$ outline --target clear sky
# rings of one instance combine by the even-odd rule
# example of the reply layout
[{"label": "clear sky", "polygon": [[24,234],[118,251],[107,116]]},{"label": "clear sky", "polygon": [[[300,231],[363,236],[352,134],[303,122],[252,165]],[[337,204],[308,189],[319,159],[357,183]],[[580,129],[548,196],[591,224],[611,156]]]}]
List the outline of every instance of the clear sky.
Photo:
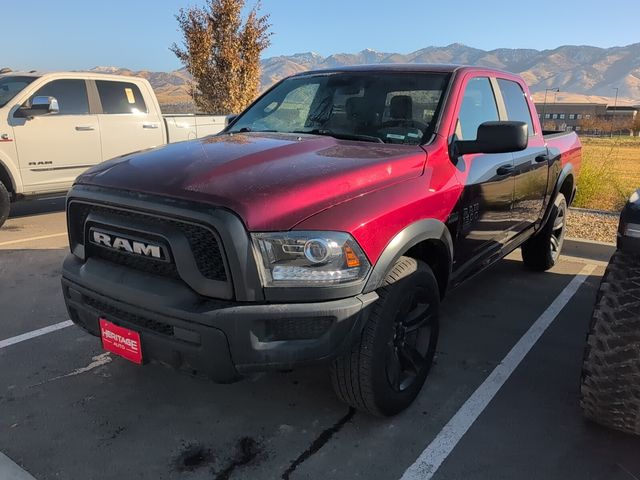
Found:
[{"label": "clear sky", "polygon": [[[428,46],[443,46],[453,43],[461,43],[481,49],[508,48],[550,49],[567,44],[607,47],[640,42],[638,23],[640,16],[640,0],[626,0],[610,2],[596,0],[482,0],[263,0],[263,13],[270,13],[273,33],[272,44],[264,56],[284,55],[312,51],[325,55],[343,52],[354,52],[369,48],[380,51],[407,53]],[[20,69],[58,70],[65,69],[85,69],[100,65],[127,67],[132,69],[171,70],[181,66],[167,47],[181,39],[174,16],[180,8],[202,3],[206,0],[2,0],[2,15],[0,65]],[[252,6],[255,0],[247,0],[247,5]]]}]

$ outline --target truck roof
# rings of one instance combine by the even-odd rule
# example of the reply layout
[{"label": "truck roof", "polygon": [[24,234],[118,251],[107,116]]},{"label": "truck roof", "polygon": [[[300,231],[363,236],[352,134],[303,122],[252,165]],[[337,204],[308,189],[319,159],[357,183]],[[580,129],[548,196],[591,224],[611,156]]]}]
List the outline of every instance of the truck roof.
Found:
[{"label": "truck roof", "polygon": [[36,77],[51,76],[56,78],[63,77],[80,77],[88,79],[96,79],[113,78],[133,80],[146,80],[142,77],[136,76],[120,75],[116,74],[100,72],[74,71],[48,71],[50,72],[32,70],[30,71],[13,71],[1,74],[0,75],[2,77],[17,76],[27,76]]},{"label": "truck roof", "polygon": [[458,64],[436,64],[414,63],[394,63],[392,64],[370,64],[334,67],[301,72],[292,76],[301,76],[309,74],[347,72],[403,72],[426,73],[451,73],[463,70],[467,71],[472,70],[477,70],[494,72],[503,74],[514,75],[512,73],[493,68]]}]

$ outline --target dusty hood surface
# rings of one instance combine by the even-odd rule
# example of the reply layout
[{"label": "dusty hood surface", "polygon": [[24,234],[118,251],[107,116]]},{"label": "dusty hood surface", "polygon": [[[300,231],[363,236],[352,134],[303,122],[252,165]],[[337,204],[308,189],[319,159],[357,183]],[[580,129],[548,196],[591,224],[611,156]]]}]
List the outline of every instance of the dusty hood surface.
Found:
[{"label": "dusty hood surface", "polygon": [[173,144],[156,149],[124,156],[98,165],[79,177],[76,183],[127,190],[195,201],[228,208],[240,216],[251,231],[287,230],[308,217],[338,203],[369,192],[422,174],[426,158],[426,152],[418,146],[392,145],[339,140],[331,137],[262,133],[214,136],[194,141]]}]

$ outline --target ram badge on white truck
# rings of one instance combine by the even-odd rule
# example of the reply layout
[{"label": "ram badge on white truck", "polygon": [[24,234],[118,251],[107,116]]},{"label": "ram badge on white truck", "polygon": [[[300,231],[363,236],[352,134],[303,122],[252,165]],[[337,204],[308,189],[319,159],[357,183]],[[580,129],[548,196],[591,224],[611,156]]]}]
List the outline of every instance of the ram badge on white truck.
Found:
[{"label": "ram badge on white truck", "polygon": [[80,72],[42,73],[11,73],[0,75],[0,227],[9,215],[10,202],[24,197],[64,192],[70,188],[75,178],[88,168],[103,161],[128,153],[179,141],[194,139],[218,133],[226,127],[226,116],[196,115],[162,115],[157,99],[148,81],[141,78]]}]

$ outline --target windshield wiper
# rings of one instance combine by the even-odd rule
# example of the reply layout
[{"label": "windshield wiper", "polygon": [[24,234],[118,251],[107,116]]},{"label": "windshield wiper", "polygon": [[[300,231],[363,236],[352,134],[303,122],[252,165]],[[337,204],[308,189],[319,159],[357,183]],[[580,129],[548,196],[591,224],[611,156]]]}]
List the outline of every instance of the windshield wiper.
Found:
[{"label": "windshield wiper", "polygon": [[377,143],[385,143],[378,137],[366,135],[342,132],[337,132],[327,129],[312,129],[310,130],[302,130],[294,131],[291,133],[306,134],[319,135],[326,136],[330,136],[338,139],[351,140],[356,140],[372,142]]},{"label": "windshield wiper", "polygon": [[255,133],[276,133],[279,131],[275,130],[254,130],[249,127],[243,127],[240,129],[227,132],[228,133],[234,133],[232,134],[239,133],[250,133],[248,132]]}]

